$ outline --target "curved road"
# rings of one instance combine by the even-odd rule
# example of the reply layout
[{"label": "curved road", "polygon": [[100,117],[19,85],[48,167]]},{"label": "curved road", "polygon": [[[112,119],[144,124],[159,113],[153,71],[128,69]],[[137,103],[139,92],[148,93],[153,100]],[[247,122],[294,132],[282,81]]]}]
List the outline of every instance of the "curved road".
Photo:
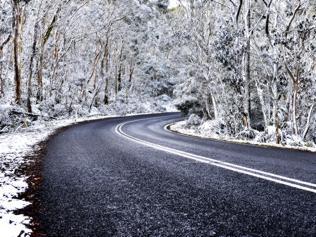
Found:
[{"label": "curved road", "polygon": [[108,236],[316,236],[316,155],[312,153],[234,144],[190,137],[177,134],[164,130],[165,125],[182,118],[177,112],[168,114],[135,116],[124,118],[113,118],[77,125],[69,128],[51,139],[48,144],[48,150],[43,162],[43,173],[44,181],[39,192],[41,206],[39,218],[47,236],[69,237]]}]

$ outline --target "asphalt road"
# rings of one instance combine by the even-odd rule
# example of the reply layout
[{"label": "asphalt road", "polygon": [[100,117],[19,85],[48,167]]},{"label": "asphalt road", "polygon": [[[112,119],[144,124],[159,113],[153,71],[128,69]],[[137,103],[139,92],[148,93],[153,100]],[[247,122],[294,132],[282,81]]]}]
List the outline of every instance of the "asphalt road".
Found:
[{"label": "asphalt road", "polygon": [[47,236],[69,237],[128,236],[283,236],[316,236],[316,190],[316,160],[316,155],[311,153],[234,144],[190,137],[169,132],[164,129],[165,125],[180,118],[180,114],[165,114],[115,118],[82,124],[71,127],[52,138],[48,144],[48,151],[43,161],[43,173],[44,181],[39,192],[41,206],[39,218]]}]

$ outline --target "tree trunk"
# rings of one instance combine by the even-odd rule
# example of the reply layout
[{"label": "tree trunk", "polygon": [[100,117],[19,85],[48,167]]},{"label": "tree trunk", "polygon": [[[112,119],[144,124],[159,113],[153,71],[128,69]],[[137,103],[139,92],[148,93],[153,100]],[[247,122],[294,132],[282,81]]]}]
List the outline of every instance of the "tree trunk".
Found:
[{"label": "tree trunk", "polygon": [[265,129],[267,129],[268,125],[267,111],[268,109],[266,108],[266,104],[264,100],[263,91],[260,87],[256,81],[256,87],[258,95],[261,108],[262,114],[263,114],[264,122]]},{"label": "tree trunk", "polygon": [[122,89],[122,67],[121,63],[120,63],[117,76],[117,95]]},{"label": "tree trunk", "polygon": [[123,43],[122,41],[121,51],[120,49],[120,54],[118,62],[118,68],[116,76],[116,94],[118,94],[122,89],[122,65],[123,49]]},{"label": "tree trunk", "polygon": [[109,104],[108,89],[108,80],[106,77],[105,85],[104,94],[105,92],[103,102],[106,106],[107,105]]},{"label": "tree trunk", "polygon": [[204,99],[206,113],[203,113],[205,114],[203,115],[207,117],[207,119],[211,119],[212,117],[212,115],[210,105],[210,96],[208,95],[206,95]]},{"label": "tree trunk", "polygon": [[278,113],[278,94],[277,81],[278,69],[278,65],[276,61],[274,61],[273,66],[273,81],[272,85],[273,99],[273,118],[275,130],[276,139],[276,143],[279,144],[281,143],[281,128]]},{"label": "tree trunk", "polygon": [[4,80],[2,76],[3,68],[2,60],[3,56],[3,49],[0,48],[0,97],[1,99],[4,95]]},{"label": "tree trunk", "polygon": [[298,68],[295,76],[285,62],[285,67],[290,77],[292,85],[292,100],[291,107],[292,117],[293,131],[296,136],[298,135],[297,115],[297,102],[299,86],[299,77]]},{"label": "tree trunk", "polygon": [[130,65],[129,74],[129,83],[131,86],[133,77],[134,71],[134,65],[131,61]]},{"label": "tree trunk", "polygon": [[91,100],[91,102],[89,106],[89,113],[91,113],[92,107],[100,90],[100,87],[99,87],[95,89],[94,94]]},{"label": "tree trunk", "polygon": [[32,52],[30,60],[29,69],[28,87],[27,94],[27,109],[29,113],[32,113],[32,106],[31,102],[32,92],[32,85],[33,69],[34,59],[36,55],[36,51],[38,34],[38,28],[39,26],[37,22],[34,27],[34,35],[32,47]]},{"label": "tree trunk", "polygon": [[43,69],[44,51],[44,46],[42,43],[41,48],[41,50],[38,64],[37,73],[37,87],[38,85],[37,92],[37,100],[38,102],[43,100]]},{"label": "tree trunk", "polygon": [[19,36],[20,38],[19,31],[21,18],[21,14],[18,1],[14,0],[13,2],[14,26],[14,37],[13,41],[14,61],[14,71],[15,91],[15,103],[20,105],[21,103],[21,74],[19,62]]},{"label": "tree trunk", "polygon": [[297,137],[298,133],[297,116],[297,100],[298,88],[297,81],[294,82],[293,100],[293,104],[292,106],[293,110],[292,119],[294,131],[294,133]]},{"label": "tree trunk", "polygon": [[250,51],[251,41],[250,37],[251,33],[250,31],[251,25],[250,1],[251,0],[246,0],[244,9],[245,33],[246,40],[247,42],[245,51],[243,55],[243,72],[244,90],[244,94],[243,98],[244,102],[243,104],[244,108],[243,114],[244,118],[244,125],[248,130],[251,126],[251,118],[250,120],[251,113],[250,115],[251,110],[250,91],[250,82],[251,78],[250,71]]},{"label": "tree trunk", "polygon": [[98,52],[97,51],[93,62],[92,69],[90,76],[88,80],[87,85],[89,85],[92,80],[93,85],[93,89],[97,88],[96,87],[97,81],[97,72],[96,74],[97,69],[101,54],[101,51]]},{"label": "tree trunk", "polygon": [[[47,43],[51,35],[56,23],[58,15],[61,9],[59,6],[52,20],[44,34],[41,38],[41,46],[40,57],[37,70],[38,70],[37,77],[38,88],[37,95],[37,99],[38,101],[42,101],[43,99],[43,74],[44,58],[45,46]],[[49,92],[51,95],[51,90]]]},{"label": "tree trunk", "polygon": [[219,116],[217,104],[216,100],[213,94],[211,92],[212,106],[213,104],[214,114],[214,119],[217,120],[218,120]]},{"label": "tree trunk", "polygon": [[305,128],[302,136],[303,140],[305,140],[308,132],[310,128],[311,116],[312,118],[313,111],[316,105],[316,104],[313,104],[310,108],[308,115],[308,116]]},{"label": "tree trunk", "polygon": [[108,91],[108,87],[109,81],[108,83],[109,77],[108,79],[109,63],[109,42],[107,37],[106,43],[104,49],[104,54],[101,63],[101,77],[103,81],[104,79],[104,95],[103,102],[106,106],[109,102]]},{"label": "tree trunk", "polygon": [[6,44],[8,44],[10,42],[12,35],[10,34],[6,39],[0,46],[0,98],[4,96],[4,80],[2,76],[3,68],[3,61],[2,63],[3,55],[3,50]]},{"label": "tree trunk", "polygon": [[[57,74],[58,76],[57,70],[59,66],[60,59],[59,50],[59,36],[60,36],[58,32],[56,32],[55,37],[54,49],[52,53],[52,57],[54,60],[52,64],[52,72],[50,75],[50,91],[52,91],[53,83],[54,81],[54,87],[58,87],[57,82]],[[59,88],[60,90],[55,90],[54,97],[56,97],[60,96],[60,92],[63,84],[64,82],[64,80],[62,80],[59,85]],[[69,104],[72,104],[72,100],[71,103]]]}]

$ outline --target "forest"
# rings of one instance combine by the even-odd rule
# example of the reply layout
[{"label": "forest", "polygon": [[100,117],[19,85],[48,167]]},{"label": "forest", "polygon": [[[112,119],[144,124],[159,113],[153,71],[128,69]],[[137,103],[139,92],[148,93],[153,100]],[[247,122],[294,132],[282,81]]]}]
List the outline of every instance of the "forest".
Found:
[{"label": "forest", "polygon": [[208,132],[242,139],[307,146],[315,146],[316,140],[316,4],[315,0],[123,0],[1,0],[0,11],[0,133],[6,133],[22,126],[29,126],[36,120],[50,121],[54,119],[91,114],[157,112],[167,111],[172,105],[189,116],[186,126],[201,130],[206,122],[210,125]]}]

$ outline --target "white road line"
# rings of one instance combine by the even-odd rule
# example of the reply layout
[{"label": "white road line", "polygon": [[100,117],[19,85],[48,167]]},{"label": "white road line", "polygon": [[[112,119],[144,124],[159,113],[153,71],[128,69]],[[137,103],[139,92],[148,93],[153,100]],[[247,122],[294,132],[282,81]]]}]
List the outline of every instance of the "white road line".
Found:
[{"label": "white road line", "polygon": [[[250,168],[244,167],[245,166],[236,165],[231,163],[225,162],[220,161],[209,158],[206,159],[211,160],[213,160],[211,161],[222,163],[226,165],[234,167],[245,170],[253,172],[267,176],[270,176],[275,178],[282,179],[288,181],[289,181],[300,184],[316,188],[316,184],[311,183],[303,181],[298,180],[296,179],[290,178],[283,176],[278,175],[267,172],[262,171]],[[164,130],[170,132],[167,127],[170,125],[166,125],[165,127],[164,125]]]},{"label": "white road line", "polygon": [[244,174],[262,179],[281,184],[309,192],[316,193],[316,184],[311,183],[279,175],[250,168],[230,163],[217,160],[202,156],[197,155],[179,150],[160,145],[149,142],[132,136],[126,133],[121,129],[128,124],[137,121],[148,120],[146,119],[139,119],[119,124],[116,126],[115,131],[117,134],[129,140],[148,147],[183,157],[200,162],[219,167],[236,172]]}]

